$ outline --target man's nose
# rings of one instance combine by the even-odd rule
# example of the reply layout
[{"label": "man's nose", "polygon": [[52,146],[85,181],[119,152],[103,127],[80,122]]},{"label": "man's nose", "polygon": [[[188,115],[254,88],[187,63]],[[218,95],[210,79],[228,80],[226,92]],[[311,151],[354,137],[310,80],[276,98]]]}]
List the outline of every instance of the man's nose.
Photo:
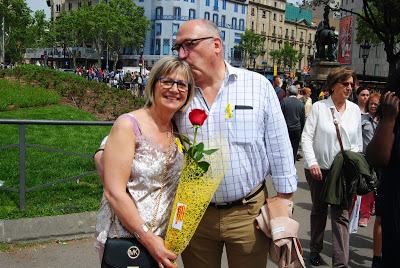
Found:
[{"label": "man's nose", "polygon": [[186,59],[188,55],[187,51],[182,47],[180,47],[178,51],[178,55],[179,59]]}]

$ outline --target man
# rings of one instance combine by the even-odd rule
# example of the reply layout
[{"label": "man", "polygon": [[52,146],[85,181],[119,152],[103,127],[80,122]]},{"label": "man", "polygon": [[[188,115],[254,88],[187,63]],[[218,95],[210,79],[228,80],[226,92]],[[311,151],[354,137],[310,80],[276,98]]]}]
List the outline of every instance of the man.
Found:
[{"label": "man", "polygon": [[282,103],[283,100],[286,96],[286,92],[281,88],[283,84],[282,78],[278,75],[275,75],[273,78],[273,86],[275,90],[276,94],[278,97],[280,103]]},{"label": "man", "polygon": [[[220,267],[223,248],[225,244],[229,268],[256,267],[266,267],[268,250],[270,242],[262,232],[256,228],[255,219],[265,201],[267,194],[264,184],[265,177],[271,173],[274,186],[279,196],[290,199],[297,186],[297,177],[284,118],[281,111],[279,102],[272,86],[265,77],[254,72],[233,67],[224,61],[224,48],[218,28],[210,21],[198,19],[186,22],[180,26],[173,49],[180,58],[188,62],[192,68],[198,88],[189,109],[176,115],[175,120],[180,133],[192,137],[193,129],[187,114],[194,108],[204,109],[209,114],[197,139],[205,141],[222,135],[228,144],[227,164],[228,169],[188,247],[183,252],[182,257],[185,267]],[[232,108],[230,117],[227,112],[228,107]]]},{"label": "man", "polygon": [[305,120],[305,112],[304,105],[301,100],[297,99],[298,89],[296,85],[293,85],[288,88],[289,97],[283,100],[281,107],[283,114],[285,118],[289,134],[289,136],[293,151],[294,161],[296,161],[297,157],[297,153],[301,136],[302,130],[304,126]]},{"label": "man", "polygon": [[[255,219],[258,215],[267,195],[267,191],[264,184],[266,176],[271,174],[274,187],[280,197],[290,199],[297,188],[297,178],[287,130],[279,102],[272,86],[265,77],[259,74],[230,66],[224,59],[223,44],[217,26],[210,21],[198,19],[183,23],[179,29],[173,49],[179,57],[189,63],[195,78],[197,87],[194,98],[187,112],[181,112],[175,116],[175,122],[180,133],[193,138],[193,128],[188,117],[189,112],[195,108],[203,109],[209,114],[198,134],[197,140],[206,142],[216,137],[221,137],[228,142],[226,160],[227,172],[204,215],[191,241],[181,256],[186,267],[195,268],[199,267],[216,268],[221,266],[221,256],[225,245],[230,268],[254,267],[266,267],[270,242],[261,230],[256,229]],[[101,171],[101,156],[96,153],[96,163]],[[233,109],[228,114],[229,106]]]}]

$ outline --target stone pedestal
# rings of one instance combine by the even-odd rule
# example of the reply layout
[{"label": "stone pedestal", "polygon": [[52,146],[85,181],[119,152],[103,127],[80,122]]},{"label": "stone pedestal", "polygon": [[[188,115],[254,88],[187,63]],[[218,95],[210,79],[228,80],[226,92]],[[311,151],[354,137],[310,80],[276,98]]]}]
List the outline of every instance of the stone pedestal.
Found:
[{"label": "stone pedestal", "polygon": [[311,64],[310,77],[309,75],[308,80],[313,81],[323,81],[325,82],[329,73],[332,69],[340,66],[341,65],[337,62],[327,61],[321,61],[317,59]]}]

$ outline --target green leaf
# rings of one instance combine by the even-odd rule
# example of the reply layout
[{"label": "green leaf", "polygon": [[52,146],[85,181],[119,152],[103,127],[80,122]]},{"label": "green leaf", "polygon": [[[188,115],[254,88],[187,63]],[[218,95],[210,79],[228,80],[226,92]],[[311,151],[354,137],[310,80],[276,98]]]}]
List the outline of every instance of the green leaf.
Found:
[{"label": "green leaf", "polygon": [[216,148],[214,149],[203,150],[203,153],[207,155],[210,155],[215,152],[219,150]]},{"label": "green leaf", "polygon": [[209,163],[205,161],[200,161],[202,162],[198,162],[198,166],[204,171],[205,174],[208,170],[210,165]]},{"label": "green leaf", "polygon": [[190,147],[192,144],[189,138],[182,134],[178,134],[178,136],[181,140],[184,146],[184,143],[188,144]]}]

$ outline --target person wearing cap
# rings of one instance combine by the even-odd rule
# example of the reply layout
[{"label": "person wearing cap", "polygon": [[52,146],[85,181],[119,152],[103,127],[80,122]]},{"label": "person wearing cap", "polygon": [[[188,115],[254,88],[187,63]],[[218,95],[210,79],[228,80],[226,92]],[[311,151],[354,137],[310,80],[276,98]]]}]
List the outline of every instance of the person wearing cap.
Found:
[{"label": "person wearing cap", "polygon": [[288,98],[284,99],[281,106],[283,114],[285,118],[286,122],[293,151],[294,161],[296,160],[297,153],[299,146],[302,130],[304,126],[305,120],[305,112],[304,105],[301,100],[297,99],[298,90],[298,86],[293,85],[288,88],[288,92],[289,96]]}]

